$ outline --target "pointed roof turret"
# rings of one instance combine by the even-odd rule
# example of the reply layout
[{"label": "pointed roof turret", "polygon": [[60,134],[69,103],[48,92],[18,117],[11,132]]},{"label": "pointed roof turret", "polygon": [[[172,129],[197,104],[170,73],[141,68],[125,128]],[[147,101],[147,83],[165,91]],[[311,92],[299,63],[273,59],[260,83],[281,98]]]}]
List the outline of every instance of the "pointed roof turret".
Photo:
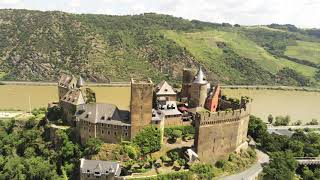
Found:
[{"label": "pointed roof turret", "polygon": [[84,86],[84,81],[82,77],[80,76],[77,82],[77,87],[79,88]]},{"label": "pointed roof turret", "polygon": [[206,84],[208,83],[205,75],[204,72],[203,72],[201,67],[199,67],[199,69],[194,79],[193,83],[200,84]]}]

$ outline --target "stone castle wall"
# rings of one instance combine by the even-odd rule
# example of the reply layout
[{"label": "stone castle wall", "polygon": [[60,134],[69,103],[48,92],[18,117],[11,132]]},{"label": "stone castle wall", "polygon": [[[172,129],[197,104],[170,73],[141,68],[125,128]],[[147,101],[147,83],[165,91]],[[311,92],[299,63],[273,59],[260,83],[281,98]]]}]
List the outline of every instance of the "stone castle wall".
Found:
[{"label": "stone castle wall", "polygon": [[245,109],[240,109],[232,111],[226,112],[228,111],[216,112],[213,113],[208,111],[204,112],[197,112],[196,117],[195,123],[196,127],[195,142],[195,148],[200,160],[207,163],[213,163],[220,159],[224,159],[228,158],[229,154],[233,152],[241,145],[246,142],[247,132],[250,112],[249,108]]},{"label": "stone castle wall", "polygon": [[74,125],[74,115],[76,111],[77,106],[63,101],[60,102],[60,107],[62,107],[62,120],[65,122],[70,125]]},{"label": "stone castle wall", "polygon": [[108,143],[119,143],[124,140],[126,141],[130,140],[130,133],[131,127],[129,126],[122,126],[109,124],[99,123],[93,123],[82,120],[77,121],[77,126],[80,136],[80,140],[81,144],[85,144],[90,138],[98,138],[102,140],[103,142]]}]

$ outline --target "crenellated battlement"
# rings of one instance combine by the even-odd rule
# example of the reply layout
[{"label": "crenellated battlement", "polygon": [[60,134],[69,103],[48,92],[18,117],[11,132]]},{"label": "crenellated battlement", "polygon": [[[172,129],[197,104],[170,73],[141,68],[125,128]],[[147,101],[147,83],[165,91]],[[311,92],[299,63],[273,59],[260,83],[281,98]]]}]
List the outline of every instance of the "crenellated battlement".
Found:
[{"label": "crenellated battlement", "polygon": [[197,112],[196,115],[196,119],[198,122],[200,126],[214,124],[220,124],[224,123],[240,121],[243,117],[246,117],[250,115],[250,103],[247,103],[245,108],[237,109],[238,110],[223,111],[213,112],[207,111]]}]

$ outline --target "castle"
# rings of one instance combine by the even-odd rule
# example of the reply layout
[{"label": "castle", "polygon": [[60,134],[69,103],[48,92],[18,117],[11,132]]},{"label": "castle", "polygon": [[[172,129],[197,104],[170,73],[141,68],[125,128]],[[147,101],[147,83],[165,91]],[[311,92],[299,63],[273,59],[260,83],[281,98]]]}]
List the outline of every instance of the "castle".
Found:
[{"label": "castle", "polygon": [[182,88],[180,93],[164,81],[155,86],[150,79],[131,79],[131,89],[130,110],[121,110],[115,105],[107,103],[96,103],[95,94],[90,88],[83,89],[84,82],[81,76],[77,81],[75,77],[68,75],[63,75],[58,83],[59,104],[63,110],[62,120],[75,127],[80,143],[85,144],[89,138],[99,138],[106,143],[119,143],[123,141],[129,141],[134,137],[144,128],[151,125],[155,126],[163,131],[163,128],[168,126],[191,125],[195,125],[195,131],[194,150],[197,154],[200,161],[212,163],[218,160],[226,158],[232,152],[244,146],[245,148],[250,110],[250,102],[247,98],[243,98],[239,101],[227,98],[221,94],[221,89],[220,84],[210,85],[201,67],[195,75],[191,69],[183,69]]},{"label": "castle", "polygon": [[59,105],[62,109],[62,120],[68,124],[75,127],[80,143],[84,144],[91,138],[98,138],[102,140],[106,143],[118,143],[131,140],[137,133],[147,126],[154,124],[155,126],[159,127],[164,124],[160,122],[163,122],[162,114],[156,110],[152,110],[153,98],[153,82],[149,79],[131,79],[131,90],[130,111],[120,109],[115,105],[107,103],[97,103],[93,91],[89,88],[83,88],[84,82],[81,76],[78,80],[73,76],[63,74],[58,83]]}]

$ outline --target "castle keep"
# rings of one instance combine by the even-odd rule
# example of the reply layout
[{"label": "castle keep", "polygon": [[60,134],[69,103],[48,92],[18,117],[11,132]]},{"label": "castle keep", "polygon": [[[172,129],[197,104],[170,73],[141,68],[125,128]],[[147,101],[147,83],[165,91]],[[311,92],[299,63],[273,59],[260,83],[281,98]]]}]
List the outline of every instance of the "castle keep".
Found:
[{"label": "castle keep", "polygon": [[211,163],[221,159],[225,159],[228,158],[228,155],[233,152],[246,143],[249,118],[249,106],[247,103],[247,106],[240,109],[228,111],[223,111],[213,112],[207,111],[197,112],[195,118],[195,124],[196,132],[194,146],[195,144],[195,150],[199,157],[200,161]]},{"label": "castle keep", "polygon": [[133,137],[146,126],[151,124],[152,116],[152,111],[153,89],[153,83],[151,79],[141,80],[135,79],[131,79],[131,99],[130,103],[131,125],[131,136]]}]

